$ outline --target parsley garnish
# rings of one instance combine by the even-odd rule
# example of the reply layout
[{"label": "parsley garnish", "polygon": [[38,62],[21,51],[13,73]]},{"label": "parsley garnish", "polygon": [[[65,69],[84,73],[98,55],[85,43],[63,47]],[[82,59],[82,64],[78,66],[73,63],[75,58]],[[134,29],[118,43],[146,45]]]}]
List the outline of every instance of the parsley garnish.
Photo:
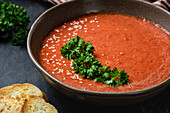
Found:
[{"label": "parsley garnish", "polygon": [[8,37],[12,36],[12,40],[11,38],[12,45],[21,45],[24,43],[26,36],[27,38],[28,30],[28,26],[30,21],[29,20],[29,16],[27,15],[27,11],[23,8],[9,2],[0,2],[0,36],[8,36]]},{"label": "parsley garnish", "polygon": [[108,85],[116,87],[120,85],[125,85],[129,83],[129,76],[124,70],[118,71],[116,67],[111,70],[111,67],[109,66],[107,67],[103,65],[101,65],[101,62],[96,59],[93,54],[94,50],[95,51],[93,46],[92,45],[89,41],[87,42],[83,41],[83,38],[82,38],[78,36],[77,37],[70,39],[60,50],[61,54],[67,59],[69,60],[74,59],[73,66],[73,68],[77,74],[79,74],[85,78],[90,78],[95,81],[102,82]]}]

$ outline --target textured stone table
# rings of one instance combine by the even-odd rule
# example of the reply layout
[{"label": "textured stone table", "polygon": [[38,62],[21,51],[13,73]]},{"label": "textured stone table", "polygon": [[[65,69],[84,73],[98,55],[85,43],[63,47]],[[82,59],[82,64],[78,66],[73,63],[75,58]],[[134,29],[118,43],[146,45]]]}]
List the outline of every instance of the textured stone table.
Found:
[{"label": "textured stone table", "polygon": [[[90,105],[76,101],[60,93],[51,86],[44,78],[34,65],[30,59],[28,55],[26,47],[13,46],[7,41],[0,39],[0,88],[4,86],[10,85],[16,83],[24,83],[26,82],[31,83],[35,85],[41,89],[42,91],[46,93],[49,98],[50,102],[57,108],[60,113],[170,113],[170,87],[169,87],[164,91],[158,95],[151,99],[142,103],[135,105],[120,107],[104,107],[100,106]],[[30,21],[31,19],[30,27],[32,24],[41,13],[53,6],[49,3],[44,2],[41,0],[0,0],[1,1],[10,1],[21,6],[28,10],[28,14],[30,15]]]}]

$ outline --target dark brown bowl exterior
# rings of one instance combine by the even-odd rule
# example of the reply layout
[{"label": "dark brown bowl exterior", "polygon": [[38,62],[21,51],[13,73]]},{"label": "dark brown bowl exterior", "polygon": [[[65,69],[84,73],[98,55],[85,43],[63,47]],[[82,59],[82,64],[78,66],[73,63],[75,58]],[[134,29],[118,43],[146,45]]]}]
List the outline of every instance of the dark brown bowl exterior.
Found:
[{"label": "dark brown bowl exterior", "polygon": [[104,12],[109,13],[122,14],[134,16],[139,17],[143,17],[150,21],[151,21],[160,25],[169,32],[170,32],[170,13],[155,6],[149,3],[143,1],[137,0],[79,0],[75,1],[72,1],[61,5],[55,6],[51,8],[45,12],[36,20],[32,26],[28,36],[27,44],[28,52],[32,61],[39,70],[51,85],[53,86],[59,91],[71,97],[81,101],[100,105],[126,105],[138,103],[150,98],[157,94],[166,88],[170,83],[170,76],[168,79],[161,83],[153,87],[146,89],[138,91],[128,92],[113,92],[109,93],[105,92],[98,92],[82,90],[74,88],[63,83],[56,79],[48,73],[43,69],[40,63],[38,54],[41,42],[43,39],[49,32],[51,30],[55,27],[69,21],[69,20],[74,19],[83,15],[90,13]]}]

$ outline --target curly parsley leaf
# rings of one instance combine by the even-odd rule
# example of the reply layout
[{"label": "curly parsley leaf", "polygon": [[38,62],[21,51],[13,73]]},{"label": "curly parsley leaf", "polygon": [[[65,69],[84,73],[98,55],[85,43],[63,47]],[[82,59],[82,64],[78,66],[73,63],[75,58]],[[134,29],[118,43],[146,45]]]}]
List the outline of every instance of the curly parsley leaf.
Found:
[{"label": "curly parsley leaf", "polygon": [[115,67],[112,71],[110,66],[107,67],[103,65],[101,65],[101,62],[96,59],[93,54],[94,50],[95,52],[94,48],[90,42],[85,42],[84,43],[83,38],[77,36],[77,37],[70,39],[60,50],[62,55],[69,60],[74,59],[73,66],[73,68],[77,74],[79,74],[85,78],[90,78],[93,80],[98,82],[102,82],[108,85],[116,87],[120,85],[125,85],[129,83],[129,76],[124,70],[118,71],[116,67]]},{"label": "curly parsley leaf", "polygon": [[11,43],[12,41],[12,45],[22,45],[24,42],[26,38],[28,33],[27,31],[29,24],[30,20],[29,22],[29,15],[27,15],[27,10],[26,10],[22,7],[16,6],[18,5],[13,4],[10,2],[0,2],[0,36],[12,36]]},{"label": "curly parsley leaf", "polygon": [[90,54],[91,53],[93,53],[94,49],[94,48],[90,42],[85,43],[83,40],[83,38],[77,36],[76,38],[73,38],[66,42],[68,43],[64,45],[60,51],[64,57],[68,59],[69,60],[73,59],[80,56],[82,54],[80,53],[86,52]]}]

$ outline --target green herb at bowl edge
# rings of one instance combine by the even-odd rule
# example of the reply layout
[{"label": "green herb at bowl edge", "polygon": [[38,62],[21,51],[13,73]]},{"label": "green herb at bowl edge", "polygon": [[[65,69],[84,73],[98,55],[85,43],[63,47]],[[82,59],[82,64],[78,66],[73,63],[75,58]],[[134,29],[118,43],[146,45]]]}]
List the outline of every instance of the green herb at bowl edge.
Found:
[{"label": "green herb at bowl edge", "polygon": [[13,4],[10,2],[0,2],[0,37],[3,36],[12,37],[11,39],[12,45],[22,45],[24,42],[26,38],[28,33],[29,19],[29,15],[27,15],[27,9],[26,11],[23,7],[19,7],[18,5]]}]

